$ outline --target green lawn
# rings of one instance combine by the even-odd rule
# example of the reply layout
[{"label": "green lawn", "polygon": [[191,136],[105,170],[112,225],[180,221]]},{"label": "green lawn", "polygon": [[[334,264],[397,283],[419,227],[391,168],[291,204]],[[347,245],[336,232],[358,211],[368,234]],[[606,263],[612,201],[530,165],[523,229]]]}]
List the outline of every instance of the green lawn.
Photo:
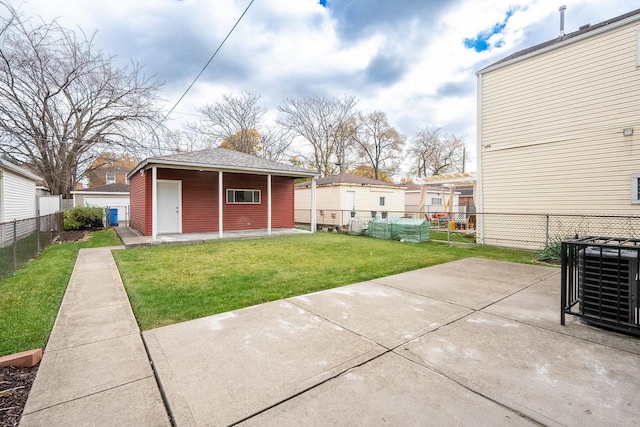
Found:
[{"label": "green lawn", "polygon": [[113,230],[103,230],[92,233],[87,241],[72,243],[54,244],[45,249],[38,257],[19,270],[15,274],[0,281],[0,356],[37,348],[44,348],[48,340],[67,285],[72,272],[79,249],[84,248],[120,245],[121,243]]},{"label": "green lawn", "polygon": [[329,233],[316,233],[312,235],[287,236],[248,240],[225,240],[192,245],[147,247],[117,251],[114,255],[138,322],[144,330],[284,298],[358,282],[468,257],[478,257],[519,262],[533,262],[534,252],[473,245],[450,246],[434,242],[414,244]]}]

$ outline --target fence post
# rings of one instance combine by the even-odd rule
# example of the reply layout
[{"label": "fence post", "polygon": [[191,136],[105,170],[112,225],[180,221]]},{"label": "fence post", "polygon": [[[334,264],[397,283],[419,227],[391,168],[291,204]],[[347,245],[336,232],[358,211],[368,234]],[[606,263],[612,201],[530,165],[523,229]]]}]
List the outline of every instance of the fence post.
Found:
[{"label": "fence post", "polygon": [[36,230],[37,250],[38,255],[41,251],[40,239],[41,225],[41,218],[42,217],[38,216],[36,218]]},{"label": "fence post", "polygon": [[13,221],[13,237],[14,235],[13,242],[13,262],[14,266],[13,273],[17,272],[18,267],[18,263],[17,244],[17,221],[15,218]]},{"label": "fence post", "polygon": [[546,214],[546,233],[545,242],[545,246],[546,248],[549,244],[549,214]]}]

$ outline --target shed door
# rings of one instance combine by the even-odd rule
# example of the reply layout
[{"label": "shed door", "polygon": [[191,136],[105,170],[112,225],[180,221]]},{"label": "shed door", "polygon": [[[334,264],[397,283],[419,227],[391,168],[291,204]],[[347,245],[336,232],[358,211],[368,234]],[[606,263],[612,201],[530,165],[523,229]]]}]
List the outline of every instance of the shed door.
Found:
[{"label": "shed door", "polygon": [[344,215],[343,224],[349,224],[351,217],[351,211],[355,211],[355,205],[356,195],[355,191],[347,190],[345,194],[345,202],[344,206],[345,210]]},{"label": "shed door", "polygon": [[182,208],[181,203],[181,181],[167,180],[157,180],[157,205],[158,233],[181,233],[181,212]]}]

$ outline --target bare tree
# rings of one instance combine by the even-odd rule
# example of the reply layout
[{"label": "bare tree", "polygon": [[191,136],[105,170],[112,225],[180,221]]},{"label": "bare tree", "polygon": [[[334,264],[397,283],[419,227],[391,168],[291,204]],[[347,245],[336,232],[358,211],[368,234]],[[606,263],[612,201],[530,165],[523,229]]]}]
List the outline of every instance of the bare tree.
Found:
[{"label": "bare tree", "polygon": [[289,150],[293,142],[295,135],[290,130],[277,126],[266,126],[260,136],[260,150],[259,155],[264,158],[276,161],[281,161],[286,159],[289,155]]},{"label": "bare tree", "polygon": [[267,109],[257,104],[261,97],[245,90],[240,97],[235,97],[230,94],[223,95],[222,100],[213,104],[207,104],[196,109],[205,117],[200,123],[191,123],[190,127],[198,132],[211,138],[220,145],[224,143],[226,147],[249,154],[259,154],[258,139],[255,134],[261,134],[262,122]]},{"label": "bare tree", "polygon": [[357,132],[352,135],[361,157],[365,162],[362,166],[369,168],[371,172],[371,178],[378,180],[393,175],[397,169],[400,159],[400,155],[405,141],[405,137],[397,132],[394,128],[389,125],[387,117],[385,113],[378,111],[365,115],[359,112],[357,116]]},{"label": "bare tree", "polygon": [[203,149],[211,148],[215,145],[212,140],[188,129],[184,130],[171,130],[164,127],[159,138],[160,149],[158,151],[161,153],[169,152],[174,154],[178,153],[195,151]]},{"label": "bare tree", "polygon": [[355,162],[352,136],[355,131],[354,108],[357,102],[354,97],[334,98],[330,99],[322,96],[314,95],[310,97],[299,99],[288,99],[278,110],[285,115],[278,123],[304,139],[308,144],[309,152],[298,153],[296,157],[302,164],[318,171],[319,175],[326,176],[348,170]]},{"label": "bare tree", "polygon": [[431,128],[427,127],[419,131],[417,135],[413,138],[411,147],[409,152],[413,159],[413,172],[419,177],[424,177],[449,173],[461,172],[463,168],[463,161],[464,143],[463,139],[452,134],[444,133],[441,128]]},{"label": "bare tree", "polygon": [[161,115],[157,95],[161,83],[144,75],[140,66],[133,63],[132,69],[116,66],[112,59],[93,47],[92,39],[88,39],[60,26],[56,21],[48,22],[24,19],[6,3],[0,4],[8,9],[10,18],[1,18],[0,48],[0,133],[2,140],[0,151],[3,155],[32,166],[46,181],[53,194],[68,196],[96,158],[105,152],[125,151],[134,152],[141,147],[141,135],[152,131]]}]

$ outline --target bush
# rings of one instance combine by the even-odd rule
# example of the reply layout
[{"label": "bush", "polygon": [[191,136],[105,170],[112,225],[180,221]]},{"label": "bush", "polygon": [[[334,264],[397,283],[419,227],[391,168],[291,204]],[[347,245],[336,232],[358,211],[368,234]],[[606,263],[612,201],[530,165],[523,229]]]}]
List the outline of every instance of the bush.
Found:
[{"label": "bush", "polygon": [[64,212],[64,229],[69,230],[90,229],[103,227],[103,221],[104,209],[95,207],[76,207]]}]

